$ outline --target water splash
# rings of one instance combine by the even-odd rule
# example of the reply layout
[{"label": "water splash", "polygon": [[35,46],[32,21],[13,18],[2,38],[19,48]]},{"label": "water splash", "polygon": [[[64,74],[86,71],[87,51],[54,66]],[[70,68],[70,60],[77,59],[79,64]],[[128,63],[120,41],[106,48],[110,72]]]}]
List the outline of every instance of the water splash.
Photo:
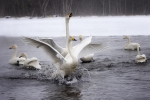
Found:
[{"label": "water splash", "polygon": [[[42,69],[38,71],[38,74],[37,75],[39,80],[48,80],[54,83],[63,84],[69,84],[76,83],[78,81],[83,80],[82,76],[84,75],[85,77],[83,78],[87,77],[87,76],[88,73],[88,77],[88,79],[91,79],[90,74],[88,70],[88,69],[85,68],[81,66],[82,67],[77,67],[75,71],[70,75],[64,79],[60,76],[58,76],[58,77],[54,79],[52,78],[52,74],[56,69],[54,65],[52,64],[47,64],[49,65],[44,64],[40,66],[42,66]],[[86,71],[87,72],[87,74],[86,73],[83,72]]]}]

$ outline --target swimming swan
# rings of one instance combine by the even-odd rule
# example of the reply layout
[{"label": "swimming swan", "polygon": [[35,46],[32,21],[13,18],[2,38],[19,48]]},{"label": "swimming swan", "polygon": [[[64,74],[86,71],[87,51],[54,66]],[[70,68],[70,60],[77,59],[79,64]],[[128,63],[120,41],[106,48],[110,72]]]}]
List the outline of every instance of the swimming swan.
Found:
[{"label": "swimming swan", "polygon": [[16,57],[18,48],[17,45],[14,45],[9,48],[10,49],[14,49],[15,50],[13,55],[11,59],[9,60],[9,64],[15,64],[19,65],[20,64],[24,64],[25,58],[22,58]]},{"label": "swimming swan", "polygon": [[[94,54],[91,54],[87,55],[79,59],[83,62],[89,62],[93,61]],[[79,35],[80,43],[82,40],[82,35]]]},{"label": "swimming swan", "polygon": [[37,69],[41,69],[41,65],[40,67],[38,59],[34,57],[32,58],[28,58],[28,55],[26,53],[22,53],[19,58],[22,57],[23,57],[27,60],[25,60],[23,66],[27,68],[33,67],[33,68]]},{"label": "swimming swan", "polygon": [[124,39],[128,39],[128,43],[125,45],[124,49],[127,50],[133,50],[137,49],[137,44],[140,48],[140,44],[136,43],[130,43],[130,38],[128,36],[124,36],[123,40]]},{"label": "swimming swan", "polygon": [[138,62],[142,63],[147,61],[146,55],[144,54],[141,55],[139,49],[139,45],[137,45],[137,49],[138,55],[136,57],[136,63],[140,63]]}]

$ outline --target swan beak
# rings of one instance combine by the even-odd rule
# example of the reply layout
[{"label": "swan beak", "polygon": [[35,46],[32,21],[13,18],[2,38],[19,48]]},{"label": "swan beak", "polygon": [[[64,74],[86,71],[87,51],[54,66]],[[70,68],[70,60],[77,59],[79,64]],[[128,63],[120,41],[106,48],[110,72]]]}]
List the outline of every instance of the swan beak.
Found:
[{"label": "swan beak", "polygon": [[77,41],[75,38],[73,41]]},{"label": "swan beak", "polygon": [[72,17],[72,13],[71,13],[67,15],[70,17]]},{"label": "swan beak", "polygon": [[12,46],[8,48],[10,49],[14,48],[12,47]]},{"label": "swan beak", "polygon": [[18,57],[21,58],[23,56],[21,55]]}]

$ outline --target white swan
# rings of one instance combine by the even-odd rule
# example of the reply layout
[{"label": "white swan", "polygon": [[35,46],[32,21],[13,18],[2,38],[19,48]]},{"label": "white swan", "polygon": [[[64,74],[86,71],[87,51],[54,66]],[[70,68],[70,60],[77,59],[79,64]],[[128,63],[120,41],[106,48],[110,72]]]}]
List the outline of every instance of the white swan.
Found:
[{"label": "white swan", "polygon": [[51,46],[48,44],[42,41],[37,40],[30,38],[25,37],[23,38],[22,38],[24,42],[28,43],[36,47],[40,45],[42,45],[41,47],[51,60],[55,65],[56,69],[57,70],[53,73],[52,77],[54,78],[58,76],[59,75],[63,76],[61,77],[63,78],[67,77],[66,76],[71,74],[75,69],[78,64],[78,60],[74,54],[72,52],[71,47],[71,43],[72,39],[74,41],[76,40],[72,37],[69,37],[68,42],[68,46],[69,44],[68,49],[69,53],[65,58],[56,50]]},{"label": "white swan", "polygon": [[147,61],[146,55],[144,54],[141,55],[139,49],[139,45],[137,45],[137,49],[138,55],[136,57],[136,63],[140,63],[138,62],[142,63]]},{"label": "white swan", "polygon": [[124,36],[123,40],[124,39],[128,39],[128,43],[125,45],[124,49],[127,50],[133,50],[137,49],[137,44],[140,48],[140,44],[136,43],[130,43],[130,38],[128,36]]},{"label": "white swan", "polygon": [[40,67],[38,59],[34,57],[32,58],[28,58],[28,55],[26,53],[22,53],[19,58],[22,57],[23,57],[27,60],[25,60],[23,66],[27,68],[33,67],[33,68],[37,69],[41,69],[41,65]]},{"label": "white swan", "polygon": [[[83,62],[89,62],[93,61],[94,54],[91,54],[87,55],[79,59]],[[82,40],[82,35],[79,35],[80,43]]]},{"label": "white swan", "polygon": [[[70,37],[69,30],[69,20],[72,14],[70,14],[65,18],[66,20],[66,37],[67,39],[66,46],[68,50],[68,53],[64,58],[63,55],[49,44],[45,42],[41,41],[38,38],[37,40],[35,39],[24,37],[22,39],[24,42],[33,46],[42,48],[44,51],[55,65],[57,70],[52,74],[53,78],[58,77],[56,76],[61,75],[63,79],[64,78],[72,73],[76,68],[78,64],[78,58],[80,58],[84,56],[92,53],[99,52],[99,50],[105,49],[107,47],[100,44],[91,45],[89,44],[91,41],[92,36],[90,36],[86,38],[80,43],[73,48],[72,49],[72,45],[71,41],[74,41],[74,38],[72,37]],[[83,50],[83,47],[85,51],[81,51]],[[94,51],[93,49],[94,47]]]},{"label": "white swan", "polygon": [[25,58],[22,58],[16,57],[18,48],[17,45],[14,45],[12,46],[8,49],[14,49],[14,53],[12,57],[9,61],[9,64],[15,64],[19,65],[20,64],[24,64]]}]

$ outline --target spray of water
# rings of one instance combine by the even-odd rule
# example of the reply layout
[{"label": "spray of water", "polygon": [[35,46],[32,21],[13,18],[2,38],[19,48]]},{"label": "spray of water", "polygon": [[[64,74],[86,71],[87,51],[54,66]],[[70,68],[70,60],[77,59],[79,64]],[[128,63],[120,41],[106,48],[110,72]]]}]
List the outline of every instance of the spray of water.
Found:
[{"label": "spray of water", "polygon": [[[82,77],[84,74],[85,77],[84,78],[88,76],[89,79],[91,79],[89,71],[85,68],[81,66],[76,68],[76,70],[70,75],[64,79],[60,76],[58,76],[58,77],[54,79],[52,78],[52,74],[56,69],[54,65],[53,64],[45,65],[44,64],[40,66],[42,66],[42,69],[38,71],[38,74],[37,75],[39,80],[48,80],[55,83],[62,84],[68,84],[77,83],[75,82],[79,81],[83,79]],[[86,70],[87,74],[83,72],[85,72]]]}]

